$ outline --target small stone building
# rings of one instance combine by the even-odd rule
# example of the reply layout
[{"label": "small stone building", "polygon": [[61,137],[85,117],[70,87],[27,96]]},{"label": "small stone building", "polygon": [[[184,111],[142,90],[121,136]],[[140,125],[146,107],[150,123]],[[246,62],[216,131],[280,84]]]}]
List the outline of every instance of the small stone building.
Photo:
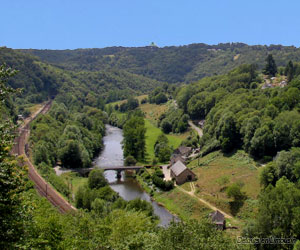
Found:
[{"label": "small stone building", "polygon": [[171,178],[174,178],[176,182],[176,184],[180,185],[186,182],[187,181],[193,181],[196,179],[196,175],[189,169],[179,160],[176,163],[171,166],[170,171]]},{"label": "small stone building", "polygon": [[181,155],[183,157],[187,157],[190,153],[191,155],[192,149],[192,147],[181,146],[179,147],[178,148],[174,150],[174,154]]},{"label": "small stone building", "polygon": [[226,223],[225,218],[223,214],[217,210],[216,211],[210,214],[211,218],[212,218],[212,222],[216,225],[217,229],[224,230],[226,227]]},{"label": "small stone building", "polygon": [[182,161],[180,162],[185,163],[185,158],[178,154],[173,154],[170,159],[170,166],[174,165],[177,161]]}]

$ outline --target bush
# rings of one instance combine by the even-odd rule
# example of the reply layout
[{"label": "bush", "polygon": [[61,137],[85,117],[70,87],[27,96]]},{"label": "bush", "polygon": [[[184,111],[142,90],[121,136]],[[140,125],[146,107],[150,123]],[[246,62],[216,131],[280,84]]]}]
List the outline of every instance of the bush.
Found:
[{"label": "bush", "polygon": [[98,189],[107,185],[108,184],[106,179],[105,178],[103,174],[103,170],[98,169],[94,169],[89,173],[88,182],[88,187],[91,189]]},{"label": "bush", "polygon": [[168,191],[174,188],[174,186],[173,181],[164,181],[163,178],[164,176],[161,170],[159,168],[152,176],[152,180],[153,184],[159,188],[164,191]]},{"label": "bush", "polygon": [[167,102],[168,100],[165,94],[161,93],[159,93],[159,94],[155,96],[155,103],[157,104],[161,104]]},{"label": "bush", "polygon": [[51,173],[49,176],[48,180],[57,190],[57,191],[61,193],[67,197],[70,195],[70,190],[68,186],[61,177],[57,176],[55,173]]},{"label": "bush", "polygon": [[152,161],[152,166],[156,166],[158,163],[158,162],[157,158],[154,157]]},{"label": "bush", "polygon": [[168,121],[164,119],[161,124],[161,128],[163,132],[167,134],[171,132],[172,130],[172,124]]},{"label": "bush", "polygon": [[130,210],[141,211],[145,212],[147,215],[148,216],[152,216],[154,215],[154,211],[152,206],[151,203],[148,202],[140,199],[139,198],[135,198],[137,199],[132,200],[127,203],[126,209]]},{"label": "bush", "polygon": [[133,156],[129,155],[125,158],[124,164],[126,165],[124,166],[132,166],[136,165],[137,161],[136,160]]},{"label": "bush", "polygon": [[86,209],[91,210],[92,206],[92,203],[97,199],[103,200],[106,202],[114,202],[120,198],[118,194],[107,185],[101,188],[97,189],[91,189],[87,186],[79,187],[79,188],[75,196],[75,203],[77,208],[82,208]]},{"label": "bush", "polygon": [[141,104],[144,104],[148,102],[148,98],[145,98],[141,100]]}]

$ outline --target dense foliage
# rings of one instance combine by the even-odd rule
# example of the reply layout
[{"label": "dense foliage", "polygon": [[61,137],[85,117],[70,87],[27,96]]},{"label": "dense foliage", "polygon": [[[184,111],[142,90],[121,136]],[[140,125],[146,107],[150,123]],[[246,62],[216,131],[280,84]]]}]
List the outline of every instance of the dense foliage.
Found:
[{"label": "dense foliage", "polygon": [[272,88],[263,90],[256,88],[262,80],[258,76],[252,65],[244,65],[223,76],[208,78],[202,80],[195,84],[190,85],[181,89],[177,95],[177,100],[180,107],[187,111],[192,118],[197,119],[206,119],[204,130],[204,135],[201,140],[203,151],[209,151],[220,148],[225,152],[229,152],[235,148],[243,148],[254,157],[261,158],[268,156],[275,156],[276,152],[299,146],[299,124],[300,80],[296,76],[286,88]]},{"label": "dense foliage", "polygon": [[166,103],[168,100],[168,98],[164,92],[163,88],[161,87],[159,87],[157,88],[149,94],[149,102],[152,103],[159,104]]},{"label": "dense foliage", "polygon": [[103,112],[95,108],[85,107],[82,111],[82,113],[76,112],[70,112],[65,105],[54,102],[49,114],[38,117],[31,125],[31,142],[33,145],[33,153],[34,163],[37,165],[43,163],[49,166],[55,166],[59,160],[62,166],[68,168],[72,168],[89,167],[93,158],[102,148],[102,136],[105,132],[104,124],[106,117]]},{"label": "dense foliage", "polygon": [[[10,248],[21,239],[24,227],[22,222],[26,208],[22,207],[22,200],[23,198],[22,193],[26,188],[27,177],[25,168],[21,166],[16,158],[10,154],[10,152],[13,146],[14,131],[15,127],[9,116],[5,117],[1,117],[0,124],[0,203],[0,248],[4,249],[8,247]],[[0,113],[7,108],[5,105],[6,100],[10,100],[10,94],[17,92],[6,85],[6,80],[14,74],[15,72],[5,66],[0,66]]]},{"label": "dense foliage", "polygon": [[57,95],[66,102],[73,102],[74,98],[79,105],[86,105],[103,108],[105,102],[112,102],[117,100],[121,100],[133,95],[137,95],[142,93],[149,92],[160,85],[158,81],[147,78],[143,76],[127,72],[123,70],[112,69],[103,71],[103,69],[96,72],[83,71],[66,71],[54,66],[42,62],[36,57],[3,47],[0,47],[0,64],[5,62],[9,66],[15,69],[19,70],[19,74],[12,77],[7,81],[10,87],[23,89],[23,94],[14,97],[20,108],[20,113],[23,113],[25,103],[39,103]]},{"label": "dense foliage", "polygon": [[121,47],[111,47],[100,49],[55,50],[22,50],[22,52],[28,53],[39,57],[42,61],[54,64],[65,69],[77,71],[95,71],[116,69],[123,70],[150,78],[169,83],[184,82],[192,82],[207,76],[212,76],[218,74],[224,74],[243,64],[257,64],[259,69],[265,68],[265,59],[268,54],[272,54],[276,62],[277,66],[285,66],[289,60],[300,61],[300,49],[293,46],[272,45],[268,46],[263,46],[259,45],[251,46],[241,43],[230,43],[214,45],[209,45],[200,43],[183,46],[172,46],[159,48],[154,46],[131,48]]},{"label": "dense foliage", "polygon": [[164,135],[166,134],[162,134],[160,135],[159,135],[155,143],[154,148],[155,155],[159,161],[160,162],[165,163],[163,162],[168,162],[170,159],[171,153],[172,155],[173,149],[167,144],[169,143],[168,138]]},{"label": "dense foliage", "polygon": [[182,133],[187,130],[188,126],[189,115],[185,114],[185,112],[181,109],[175,108],[177,107],[171,107],[167,112],[162,114],[159,118],[158,125],[162,130],[163,132],[167,134],[171,132],[176,133]]},{"label": "dense foliage", "polygon": [[124,138],[123,143],[123,148],[124,156],[125,158],[130,155],[131,156],[135,159],[139,161],[144,161],[145,159],[146,153],[145,134],[146,132],[144,118],[140,116],[133,116],[127,120],[123,128],[123,134]]}]

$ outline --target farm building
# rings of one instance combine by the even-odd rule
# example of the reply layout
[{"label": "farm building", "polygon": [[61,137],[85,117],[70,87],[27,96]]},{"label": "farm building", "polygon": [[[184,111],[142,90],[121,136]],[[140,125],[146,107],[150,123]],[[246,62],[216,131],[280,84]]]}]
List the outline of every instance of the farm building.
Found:
[{"label": "farm building", "polygon": [[176,180],[176,184],[180,185],[181,184],[185,183],[187,181],[192,181],[196,179],[196,175],[189,169],[179,160],[176,163],[171,166],[170,171],[171,178],[173,178]]},{"label": "farm building", "polygon": [[180,162],[185,163],[185,159],[180,155],[176,154],[173,154],[170,159],[170,166],[171,166],[177,162],[178,161],[182,161]]},{"label": "farm building", "polygon": [[192,151],[192,147],[181,146],[179,147],[178,148],[174,150],[174,154],[181,155],[183,157],[187,157]]},{"label": "farm building", "polygon": [[216,225],[218,229],[223,230],[225,229],[226,225],[226,223],[225,218],[223,214],[217,210],[216,211],[210,214],[211,218],[212,218],[212,222]]}]

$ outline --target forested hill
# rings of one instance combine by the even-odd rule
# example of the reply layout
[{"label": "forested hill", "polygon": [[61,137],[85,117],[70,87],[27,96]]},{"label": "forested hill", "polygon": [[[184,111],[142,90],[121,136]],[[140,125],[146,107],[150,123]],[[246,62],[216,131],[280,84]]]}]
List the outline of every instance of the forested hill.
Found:
[{"label": "forested hill", "polygon": [[[22,88],[24,93],[15,100],[21,104],[26,103],[38,103],[48,99],[48,98],[59,94],[64,95],[65,100],[67,95],[68,99],[75,98],[81,100],[85,103],[92,106],[99,106],[99,100],[109,102],[127,98],[129,96],[143,93],[147,93],[163,83],[146,77],[118,69],[114,69],[94,71],[85,71],[63,70],[46,62],[42,62],[38,57],[3,47],[0,47],[0,65],[5,63],[10,67],[20,72],[8,80],[8,84],[14,88]],[[85,66],[85,61],[81,63]]]},{"label": "forested hill", "polygon": [[230,43],[214,45],[208,45],[200,43],[177,47],[173,46],[160,48],[155,46],[138,47],[134,48],[122,47],[111,47],[100,49],[53,50],[20,50],[23,52],[38,56],[42,61],[53,64],[65,69],[79,71],[94,71],[116,69],[123,70],[150,78],[171,83],[180,82],[192,82],[207,76],[217,75],[226,73],[242,64],[249,64],[254,63],[258,65],[259,69],[263,68],[267,55],[272,54],[278,66],[285,66],[289,60],[300,61],[300,49],[292,46],[270,45],[272,46],[251,46],[241,43]]}]

